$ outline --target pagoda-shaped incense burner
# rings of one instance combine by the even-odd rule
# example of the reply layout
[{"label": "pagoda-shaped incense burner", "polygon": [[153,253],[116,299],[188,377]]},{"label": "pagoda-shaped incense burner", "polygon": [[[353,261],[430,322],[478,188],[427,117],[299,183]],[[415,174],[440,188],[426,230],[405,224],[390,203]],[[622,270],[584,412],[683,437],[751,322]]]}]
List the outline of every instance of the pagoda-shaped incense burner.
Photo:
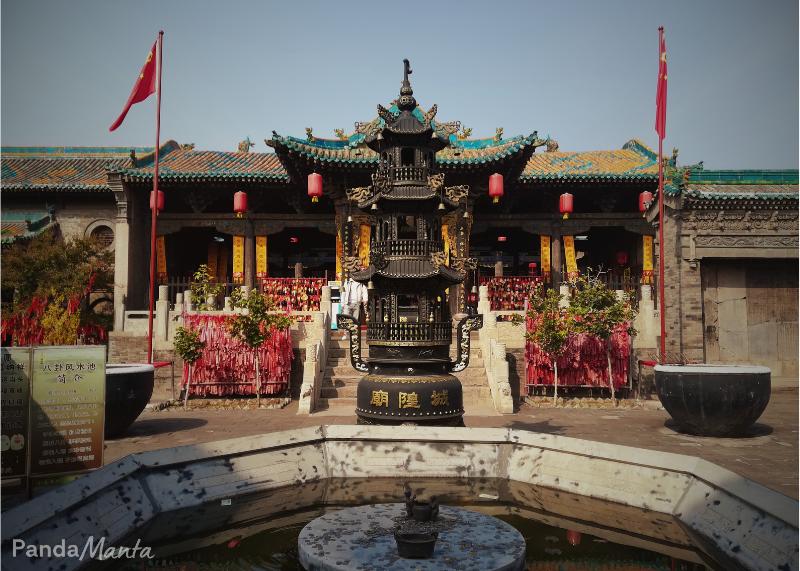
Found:
[{"label": "pagoda-shaped incense burner", "polygon": [[418,109],[408,77],[411,72],[408,61],[404,59],[405,73],[395,110],[378,106],[379,118],[361,127],[366,144],[379,155],[378,167],[372,175],[372,186],[348,189],[348,199],[370,218],[371,234],[369,266],[350,273],[353,279],[367,285],[369,293],[367,339],[369,359],[363,359],[361,353],[361,330],[350,317],[339,316],[340,327],[349,330],[351,362],[357,370],[367,373],[358,383],[356,412],[362,424],[399,424],[409,422],[420,424],[457,425],[462,423],[463,409],[462,386],[453,373],[467,368],[470,350],[470,331],[482,327],[482,316],[466,316],[456,324],[457,356],[454,362],[450,357],[453,324],[446,291],[462,282],[474,261],[451,256],[442,237],[443,217],[464,205],[469,190],[465,185],[445,187],[444,174],[437,172],[435,154],[450,144],[453,125],[435,123],[436,105],[424,114]]}]

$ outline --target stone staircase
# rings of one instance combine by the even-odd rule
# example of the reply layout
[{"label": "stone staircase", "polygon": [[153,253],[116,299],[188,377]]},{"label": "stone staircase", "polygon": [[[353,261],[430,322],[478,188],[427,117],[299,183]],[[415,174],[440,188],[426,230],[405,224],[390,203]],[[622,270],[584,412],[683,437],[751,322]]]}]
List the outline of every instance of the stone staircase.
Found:
[{"label": "stone staircase", "polygon": [[[343,411],[347,408],[355,409],[358,382],[363,375],[351,366],[349,355],[349,343],[346,338],[340,338],[340,333],[333,333],[329,343],[328,357],[324,374],[318,410],[323,411],[332,407]],[[465,409],[476,408],[493,408],[477,332],[472,332],[470,361],[467,369],[454,375],[462,382]],[[370,354],[365,341],[362,346],[366,358]]]}]

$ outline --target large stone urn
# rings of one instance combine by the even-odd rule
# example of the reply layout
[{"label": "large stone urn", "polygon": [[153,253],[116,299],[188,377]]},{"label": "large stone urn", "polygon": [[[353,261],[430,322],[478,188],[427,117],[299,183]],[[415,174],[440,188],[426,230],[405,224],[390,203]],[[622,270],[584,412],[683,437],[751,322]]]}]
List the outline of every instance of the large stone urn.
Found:
[{"label": "large stone urn", "polygon": [[121,437],[142,412],[151,398],[154,386],[154,366],[149,364],[106,364],[106,371],[105,438],[116,438]]},{"label": "large stone urn", "polygon": [[771,371],[768,367],[743,365],[735,366],[698,364],[700,365],[656,365],[655,370],[655,385],[660,401],[678,426],[679,430],[700,436],[736,436],[745,434],[761,415],[769,402],[771,390]]}]

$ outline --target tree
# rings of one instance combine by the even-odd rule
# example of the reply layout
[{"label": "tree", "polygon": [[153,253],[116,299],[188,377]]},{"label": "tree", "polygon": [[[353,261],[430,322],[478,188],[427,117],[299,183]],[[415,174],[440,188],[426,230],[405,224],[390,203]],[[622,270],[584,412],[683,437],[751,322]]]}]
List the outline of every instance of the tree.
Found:
[{"label": "tree", "polygon": [[585,333],[602,339],[605,344],[609,384],[612,398],[615,402],[615,390],[613,380],[611,362],[611,338],[614,331],[619,325],[627,323],[627,332],[631,335],[635,334],[632,323],[636,313],[628,299],[619,299],[614,291],[609,289],[597,276],[581,275],[576,278],[568,312],[572,319],[575,331],[579,333]]},{"label": "tree", "polygon": [[193,329],[180,326],[176,329],[174,340],[174,349],[176,353],[188,366],[188,370],[187,381],[184,398],[184,409],[186,409],[188,404],[188,398],[191,384],[193,369],[196,362],[202,355],[203,350],[206,346],[206,342],[201,340],[199,332]]},{"label": "tree", "polygon": [[210,273],[209,268],[206,264],[202,264],[194,274],[191,285],[192,301],[197,309],[201,311],[206,310],[212,310],[214,307],[206,302],[209,296],[216,298],[223,292],[224,288],[223,284],[213,284],[214,278]]},{"label": "tree", "polygon": [[540,348],[551,360],[554,371],[554,405],[557,401],[558,373],[557,359],[563,353],[572,331],[572,320],[570,315],[562,306],[562,296],[556,289],[544,289],[543,284],[539,283],[533,288],[529,301],[528,317],[533,321],[533,329],[526,333],[526,338],[536,343]]},{"label": "tree", "polygon": [[292,320],[287,314],[275,313],[276,306],[270,298],[253,289],[246,296],[241,289],[234,289],[231,294],[231,303],[234,309],[242,309],[242,313],[235,315],[229,324],[229,331],[231,335],[245,344],[253,351],[255,366],[255,375],[257,404],[260,408],[260,396],[261,390],[259,352],[260,347],[267,341],[275,330],[284,330],[290,327]]},{"label": "tree", "polygon": [[63,295],[68,298],[83,291],[92,278],[94,289],[109,289],[113,281],[113,254],[94,238],[76,238],[63,241],[54,230],[48,230],[26,242],[18,242],[3,250],[2,290],[13,292],[13,302],[15,311],[27,306],[35,296],[48,297],[54,295]]},{"label": "tree", "polygon": [[103,329],[100,339],[111,323],[91,311],[85,302],[92,291],[110,289],[113,282],[113,254],[98,241],[92,238],[63,240],[53,228],[26,242],[17,242],[3,249],[3,267],[0,282],[5,298],[11,298],[11,309],[3,312],[3,342],[22,344],[76,344],[81,333]]}]

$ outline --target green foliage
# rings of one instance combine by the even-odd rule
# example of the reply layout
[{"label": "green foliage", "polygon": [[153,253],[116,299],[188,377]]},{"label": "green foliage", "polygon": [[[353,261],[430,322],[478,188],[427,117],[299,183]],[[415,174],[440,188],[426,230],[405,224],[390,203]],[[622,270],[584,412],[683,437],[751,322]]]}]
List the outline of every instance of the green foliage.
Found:
[{"label": "green foliage", "polygon": [[569,313],[560,306],[562,299],[561,293],[554,289],[545,289],[542,284],[538,284],[533,290],[529,302],[528,317],[534,321],[534,328],[526,334],[526,338],[535,342],[550,358],[554,359],[563,352],[573,328],[573,322]]},{"label": "green foliage", "polygon": [[200,358],[205,347],[206,343],[200,339],[200,335],[198,331],[180,326],[176,330],[174,340],[174,349],[177,355],[186,363],[193,364]]},{"label": "green foliage", "polygon": [[[622,323],[631,323],[635,316],[635,310],[628,299],[618,299],[615,292],[611,290],[598,278],[585,275],[581,275],[576,278],[568,312],[574,322],[574,328],[576,332],[589,334],[607,341],[616,327]],[[630,324],[628,330],[629,334],[634,335],[635,331]]]},{"label": "green foliage", "polygon": [[273,329],[284,330],[290,327],[292,320],[288,315],[281,313],[274,313],[276,306],[270,298],[253,289],[246,297],[240,289],[234,289],[231,294],[231,303],[235,309],[241,309],[246,311],[235,316],[229,324],[229,330],[232,336],[243,342],[251,348],[256,349],[262,345],[270,336]]},{"label": "green foliage", "polygon": [[518,326],[523,323],[525,322],[525,317],[519,314],[515,313],[510,315],[510,317],[509,322],[514,326]]},{"label": "green foliage", "polygon": [[203,263],[193,275],[193,279],[191,284],[192,302],[198,310],[210,310],[214,308],[205,302],[209,296],[217,297],[224,292],[224,285],[214,283],[215,278],[211,275],[208,266]]},{"label": "green foliage", "polygon": [[2,274],[0,281],[3,290],[13,293],[13,312],[25,309],[34,297],[69,299],[82,294],[91,281],[93,290],[103,290],[110,289],[113,279],[113,255],[99,242],[93,238],[62,240],[54,230],[49,230],[27,242],[18,242],[3,250],[2,259]]}]

